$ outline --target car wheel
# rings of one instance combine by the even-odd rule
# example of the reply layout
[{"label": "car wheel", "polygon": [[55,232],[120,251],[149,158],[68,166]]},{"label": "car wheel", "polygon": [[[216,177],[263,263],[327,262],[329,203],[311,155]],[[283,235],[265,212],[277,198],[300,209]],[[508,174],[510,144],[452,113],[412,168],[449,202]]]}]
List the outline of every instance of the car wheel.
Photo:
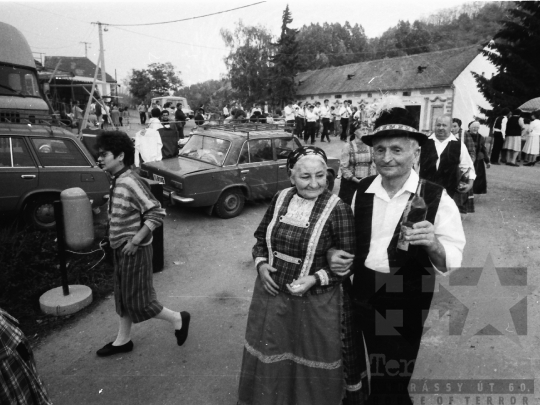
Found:
[{"label": "car wheel", "polygon": [[334,177],[333,173],[328,171],[327,174],[327,189],[330,191],[332,191],[334,187],[335,179],[335,175]]},{"label": "car wheel", "polygon": [[60,196],[48,195],[40,196],[29,202],[26,207],[24,212],[25,222],[32,227],[39,230],[50,230],[55,229],[56,226],[54,210],[54,201],[58,200]]},{"label": "car wheel", "polygon": [[239,215],[242,211],[244,206],[245,198],[241,190],[232,188],[224,191],[219,198],[215,206],[215,210],[218,216],[225,219],[232,218]]}]

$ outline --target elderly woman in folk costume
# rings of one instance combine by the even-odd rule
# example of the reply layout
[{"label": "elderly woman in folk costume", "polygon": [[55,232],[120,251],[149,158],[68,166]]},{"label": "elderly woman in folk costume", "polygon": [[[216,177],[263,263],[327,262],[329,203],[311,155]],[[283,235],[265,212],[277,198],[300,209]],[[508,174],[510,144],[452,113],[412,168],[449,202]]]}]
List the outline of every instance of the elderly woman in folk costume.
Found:
[{"label": "elderly woman in folk costume", "polygon": [[327,159],[323,149],[305,145],[289,155],[288,161],[293,187],[283,190],[275,196],[255,234],[257,241],[252,251],[258,275],[249,312],[239,388],[239,405],[302,404],[323,405],[362,404],[367,386],[365,353],[359,332],[353,331],[351,301],[342,283],[348,276],[338,276],[329,270],[326,255],[331,246],[340,246],[345,252],[354,253],[355,238],[351,208],[326,189]]}]

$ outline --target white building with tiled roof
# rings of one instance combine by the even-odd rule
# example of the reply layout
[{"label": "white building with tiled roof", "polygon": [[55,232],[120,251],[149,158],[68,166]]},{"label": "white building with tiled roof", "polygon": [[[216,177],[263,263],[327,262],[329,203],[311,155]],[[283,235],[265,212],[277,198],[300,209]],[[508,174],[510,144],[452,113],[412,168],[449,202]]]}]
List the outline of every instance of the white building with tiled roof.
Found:
[{"label": "white building with tiled roof", "polygon": [[[297,98],[308,102],[329,99],[332,105],[336,100],[352,100],[354,106],[375,103],[384,95],[395,95],[401,98],[406,107],[416,116],[420,130],[428,132],[432,130],[435,119],[440,115],[449,114],[462,120],[464,130],[475,117],[482,117],[478,107],[491,108],[488,102],[478,90],[472,71],[490,78],[496,71],[496,67],[485,57],[481,54],[481,49],[477,45],[466,47],[401,57],[384,59],[358,63],[312,71],[302,72],[297,77]],[[489,130],[483,126],[481,133],[486,136]]]}]

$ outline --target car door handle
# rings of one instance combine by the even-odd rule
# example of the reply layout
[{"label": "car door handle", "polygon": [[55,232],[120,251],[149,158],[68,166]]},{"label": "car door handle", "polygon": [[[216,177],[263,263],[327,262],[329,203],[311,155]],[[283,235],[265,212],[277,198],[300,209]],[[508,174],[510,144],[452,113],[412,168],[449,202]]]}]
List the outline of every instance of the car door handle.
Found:
[{"label": "car door handle", "polygon": [[243,174],[247,173],[251,170],[247,169],[244,169],[246,170],[241,170],[240,173]]},{"label": "car door handle", "polygon": [[278,168],[281,169],[286,168],[286,165],[279,165]]},{"label": "car door handle", "polygon": [[24,179],[35,179],[36,177],[36,175],[21,175],[21,178]]}]

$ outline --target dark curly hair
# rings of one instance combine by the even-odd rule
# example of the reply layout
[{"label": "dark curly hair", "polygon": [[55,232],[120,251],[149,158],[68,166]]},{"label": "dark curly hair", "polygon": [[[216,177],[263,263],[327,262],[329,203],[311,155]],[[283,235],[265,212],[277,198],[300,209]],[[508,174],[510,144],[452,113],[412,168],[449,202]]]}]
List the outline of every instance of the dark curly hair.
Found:
[{"label": "dark curly hair", "polygon": [[116,158],[120,153],[124,152],[124,157],[123,161],[126,166],[130,166],[134,164],[135,150],[134,144],[132,140],[125,132],[117,131],[104,131],[96,137],[96,146],[99,150],[110,151]]}]

